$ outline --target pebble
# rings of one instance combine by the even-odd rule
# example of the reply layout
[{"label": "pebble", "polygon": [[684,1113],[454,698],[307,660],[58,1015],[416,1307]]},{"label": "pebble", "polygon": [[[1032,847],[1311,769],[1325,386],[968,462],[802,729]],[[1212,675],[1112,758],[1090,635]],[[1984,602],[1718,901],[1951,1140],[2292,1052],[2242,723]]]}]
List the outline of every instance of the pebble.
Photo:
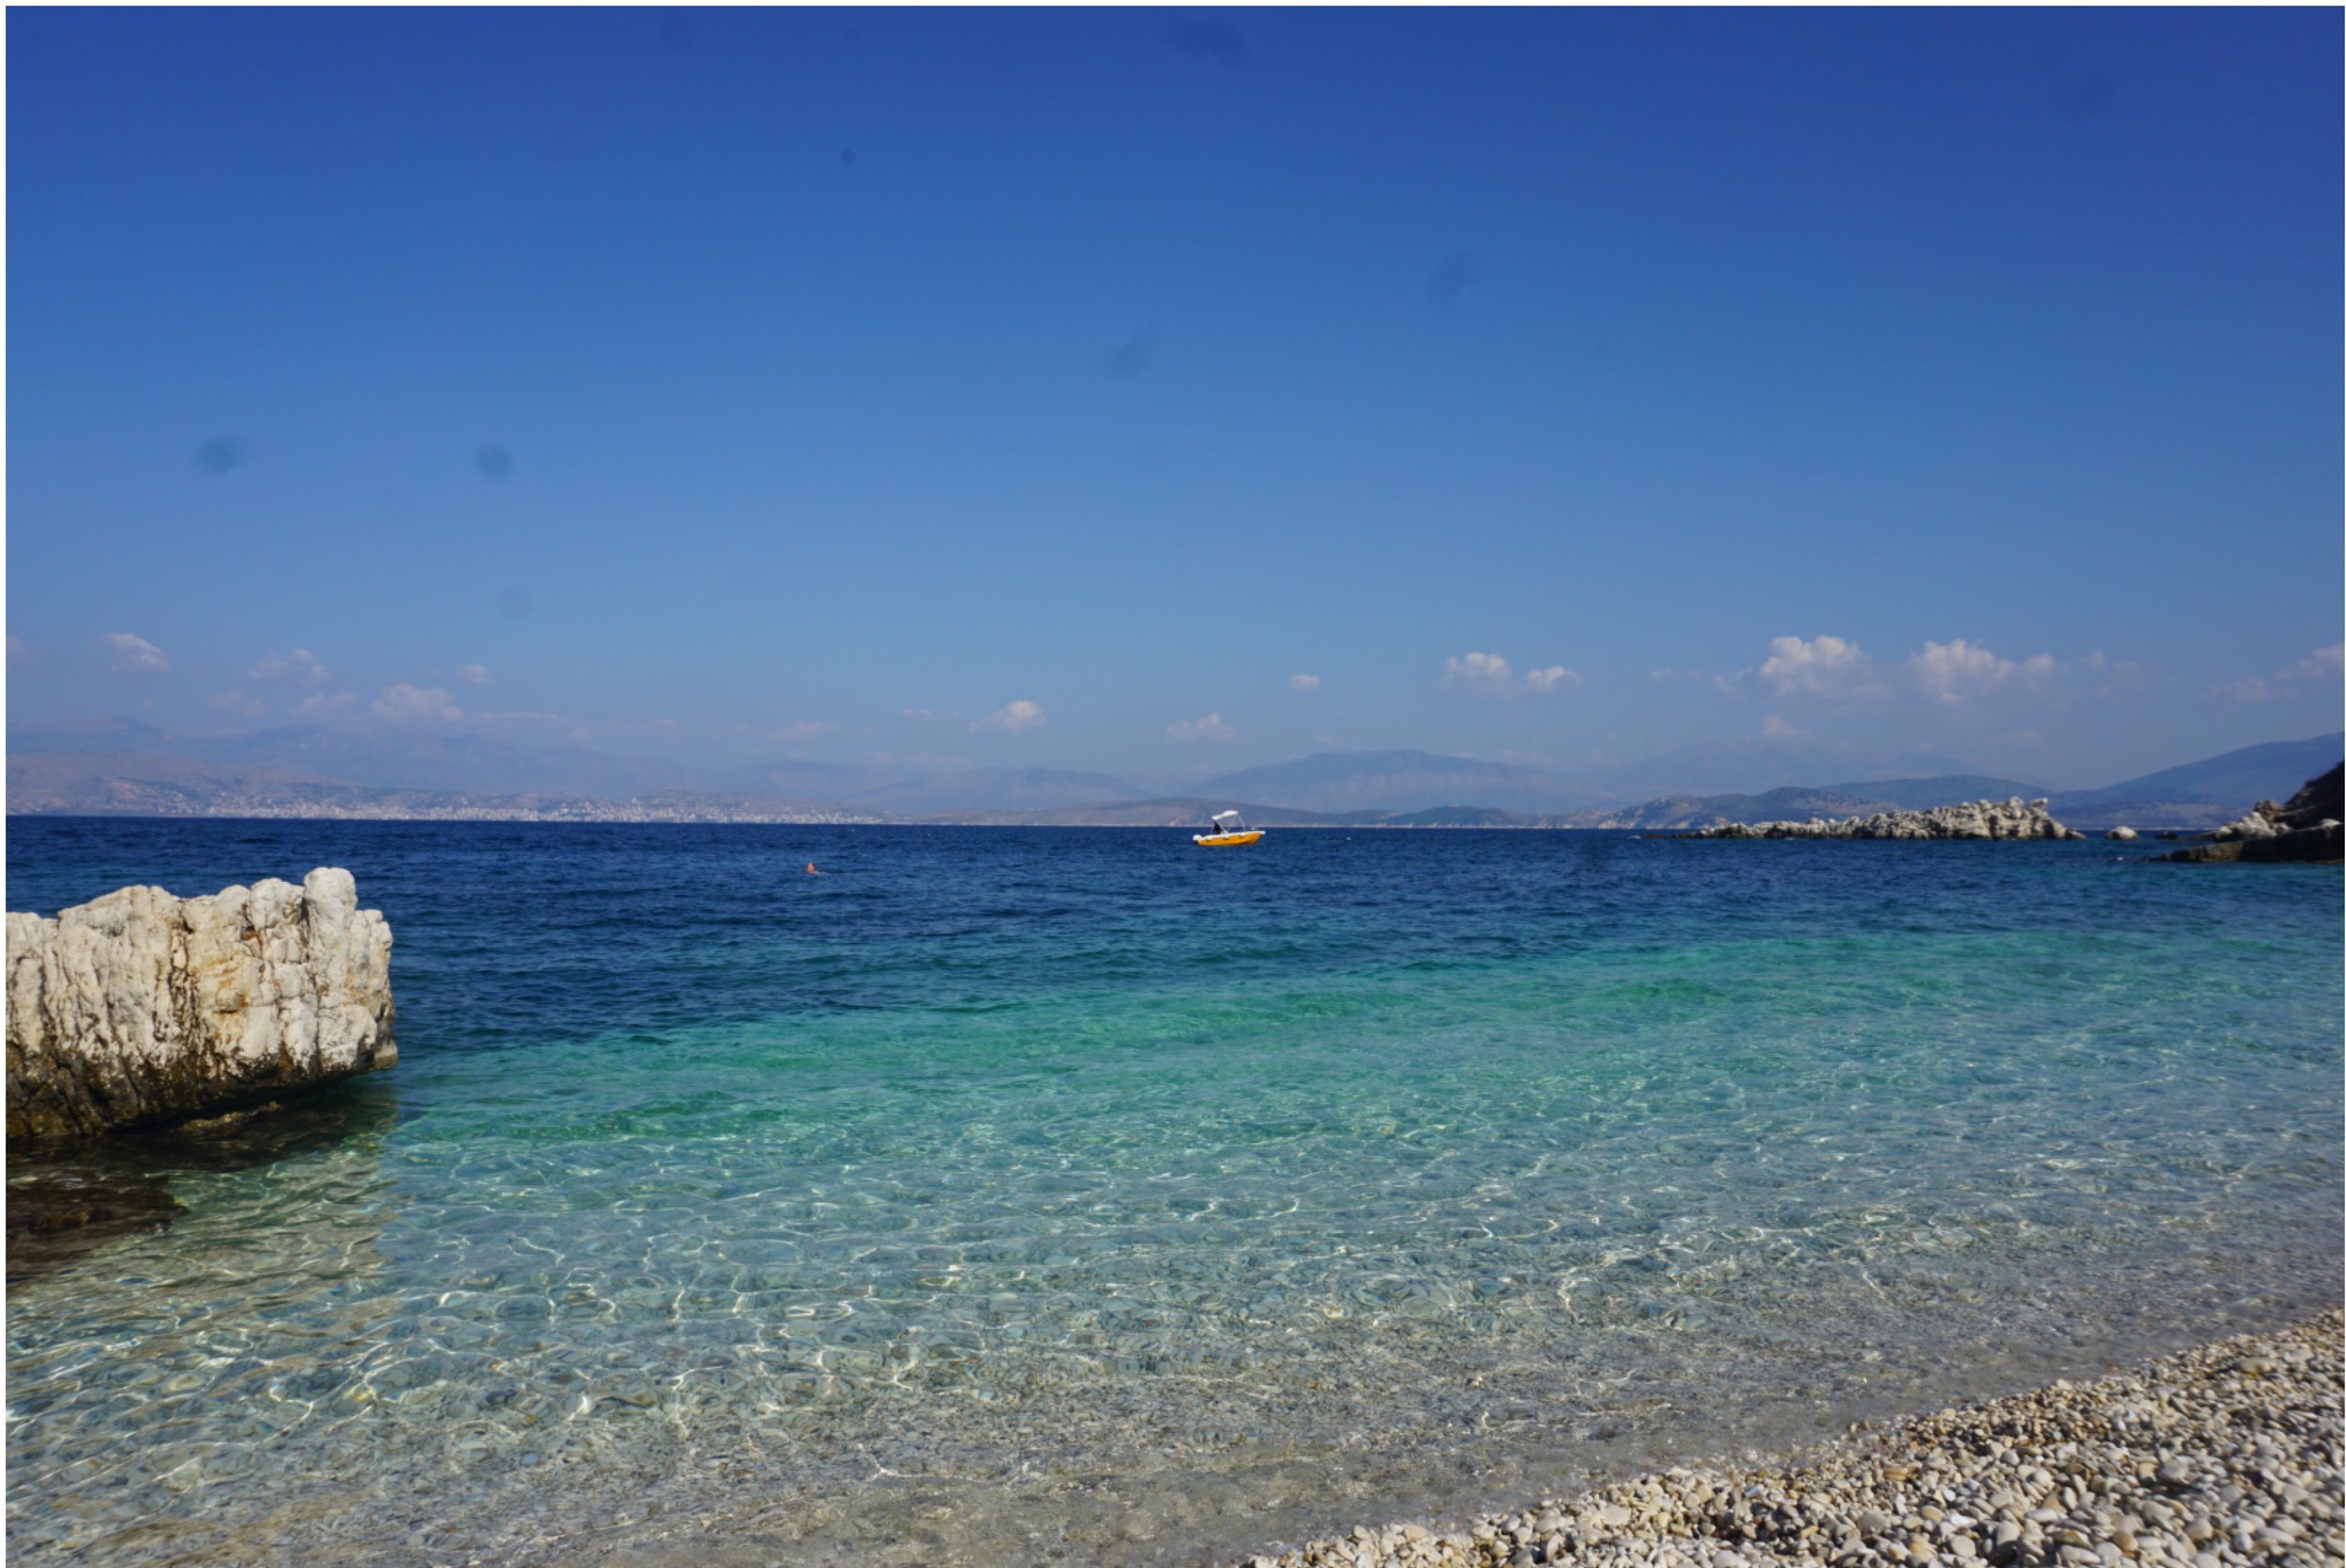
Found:
[{"label": "pebble", "polygon": [[2073,1382],[1852,1432],[1824,1446],[1760,1466],[1681,1469],[1514,1510],[1445,1535],[1414,1522],[1246,1558],[1247,1568],[1521,1568],[1569,1561],[1577,1568],[1827,1568],[1953,1563],[1958,1568],[2143,1568],[2156,1563],[2214,1568],[2305,1561],[2340,1568],[2342,1364],[2346,1314],[2336,1310],[2284,1332],[2237,1337],[2162,1359],[2095,1382]]}]

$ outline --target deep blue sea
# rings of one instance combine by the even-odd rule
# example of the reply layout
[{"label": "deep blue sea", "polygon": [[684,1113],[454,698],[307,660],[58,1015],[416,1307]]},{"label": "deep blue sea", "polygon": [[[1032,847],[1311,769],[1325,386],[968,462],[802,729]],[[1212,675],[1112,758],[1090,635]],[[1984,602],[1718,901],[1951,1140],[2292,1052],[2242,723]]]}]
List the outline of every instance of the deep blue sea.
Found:
[{"label": "deep blue sea", "polygon": [[[17,1564],[1186,1563],[1359,1523],[1455,1518],[1597,1474],[1812,1439],[1859,1419],[2036,1382],[2337,1302],[2341,1292],[2341,899],[2337,867],[2163,867],[2110,844],[1706,843],[1533,831],[1275,831],[1254,849],[1207,852],[1158,830],[11,820],[7,907],[48,913],[136,881],[190,894],[343,864],[393,928],[399,1063],[221,1145],[159,1144],[177,1215],[18,1281],[8,1295],[8,1549]],[[105,1174],[12,1162],[10,1189]]]}]

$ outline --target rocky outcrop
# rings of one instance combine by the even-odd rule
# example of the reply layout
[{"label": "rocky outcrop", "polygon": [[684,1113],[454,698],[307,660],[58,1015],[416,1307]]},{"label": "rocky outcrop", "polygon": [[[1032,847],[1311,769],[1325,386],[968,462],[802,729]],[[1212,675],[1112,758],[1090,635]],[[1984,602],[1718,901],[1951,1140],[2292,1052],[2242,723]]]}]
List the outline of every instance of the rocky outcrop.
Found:
[{"label": "rocky outcrop", "polygon": [[2293,830],[2314,825],[2324,820],[2334,821],[2346,820],[2346,761],[2307,782],[2281,810],[2277,821],[2284,828]]},{"label": "rocky outcrop", "polygon": [[2065,840],[2085,837],[2050,817],[2045,798],[2026,802],[2017,797],[2003,802],[1986,800],[1912,811],[1892,811],[1861,817],[1722,825],[1687,835],[1703,838],[1766,838]]},{"label": "rocky outcrop", "polygon": [[2256,862],[2332,862],[2341,860],[2341,817],[2346,817],[2346,801],[2341,800],[2342,784],[2346,784],[2346,763],[2305,784],[2284,806],[2266,800],[2206,836],[2213,841],[2156,858],[2166,861],[2188,863]]},{"label": "rocky outcrop", "polygon": [[2277,863],[2336,862],[2341,860],[2341,832],[2339,821],[2326,820],[2304,828],[2277,830],[2267,821],[2262,831],[2248,830],[2156,857],[2159,860],[2182,863]]},{"label": "rocky outcrop", "polygon": [[2240,817],[2223,825],[2206,836],[2217,841],[2245,840],[2272,838],[2282,830],[2277,820],[2283,808],[2266,799]]},{"label": "rocky outcrop", "polygon": [[2110,829],[2105,835],[2106,840],[2121,842],[2131,842],[2137,840],[2139,836],[2136,830],[2129,826],[2121,825]]},{"label": "rocky outcrop", "polygon": [[7,1130],[10,1139],[75,1136],[129,1127],[160,1125],[238,1107],[295,1089],[387,1067],[396,1059],[388,972],[391,935],[379,912],[358,910],[354,879],[346,870],[320,867],[297,887],[277,878],[183,901],[156,887],[131,887],[62,912],[55,920],[13,911],[7,916]]}]

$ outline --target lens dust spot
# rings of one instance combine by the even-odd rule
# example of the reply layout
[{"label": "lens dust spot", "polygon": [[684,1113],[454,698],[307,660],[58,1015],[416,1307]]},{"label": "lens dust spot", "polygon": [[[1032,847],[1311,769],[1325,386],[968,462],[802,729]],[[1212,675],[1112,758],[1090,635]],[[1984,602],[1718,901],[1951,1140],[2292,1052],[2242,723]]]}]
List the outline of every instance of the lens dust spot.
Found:
[{"label": "lens dust spot", "polygon": [[1446,309],[1455,306],[1467,287],[1478,279],[1482,270],[1482,259],[1473,252],[1458,252],[1444,258],[1434,268],[1427,284],[1427,297],[1436,308]]},{"label": "lens dust spot", "polygon": [[495,443],[482,446],[475,456],[476,467],[484,478],[493,481],[501,481],[510,477],[513,469],[514,462],[509,449]]},{"label": "lens dust spot", "polygon": [[246,448],[240,440],[226,436],[217,436],[204,442],[197,449],[194,458],[195,464],[203,472],[216,476],[223,475],[241,465],[247,457]]},{"label": "lens dust spot", "polygon": [[1226,24],[1212,23],[1185,23],[1169,27],[1165,35],[1168,45],[1178,53],[1198,58],[1211,59],[1232,72],[1242,70],[1247,64],[1248,51],[1242,36]]},{"label": "lens dust spot", "polygon": [[532,596],[526,588],[519,585],[507,585],[497,591],[495,601],[497,613],[505,618],[517,621],[525,619],[532,613],[534,606]]},{"label": "lens dust spot", "polygon": [[1133,379],[1144,373],[1152,361],[1156,351],[1154,340],[1146,333],[1136,333],[1122,344],[1110,350],[1102,357],[1101,364],[1104,373],[1122,379]]},{"label": "lens dust spot", "polygon": [[2059,100],[2060,112],[2063,117],[2074,122],[2097,120],[2106,116],[2110,108],[2111,92],[2108,83],[2099,80],[2087,79],[2063,90]]}]

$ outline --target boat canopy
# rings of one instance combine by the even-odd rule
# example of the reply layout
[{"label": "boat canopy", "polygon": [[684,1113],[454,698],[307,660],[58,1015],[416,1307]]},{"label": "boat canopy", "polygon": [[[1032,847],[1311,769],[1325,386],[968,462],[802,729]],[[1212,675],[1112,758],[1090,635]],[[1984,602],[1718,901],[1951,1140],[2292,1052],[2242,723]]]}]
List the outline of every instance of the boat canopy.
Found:
[{"label": "boat canopy", "polygon": [[1240,812],[1230,810],[1214,814],[1211,819],[1216,826],[1243,827]]}]

